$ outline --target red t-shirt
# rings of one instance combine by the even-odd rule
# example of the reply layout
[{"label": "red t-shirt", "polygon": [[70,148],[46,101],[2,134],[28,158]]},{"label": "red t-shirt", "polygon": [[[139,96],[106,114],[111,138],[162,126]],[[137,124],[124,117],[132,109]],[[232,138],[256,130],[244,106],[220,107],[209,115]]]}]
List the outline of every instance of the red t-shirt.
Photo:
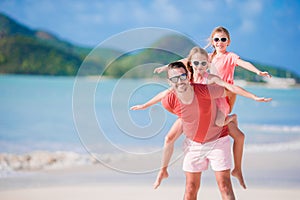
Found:
[{"label": "red t-shirt", "polygon": [[173,91],[166,96],[162,99],[162,105],[170,112],[175,114],[182,119],[183,125],[183,131],[186,136],[190,139],[196,142],[201,143],[209,142],[228,135],[228,130],[227,126],[223,127],[219,127],[215,125],[216,110],[216,104],[214,100],[223,96],[224,94],[224,88],[215,84],[211,85],[197,84],[192,84],[194,91],[194,96],[193,100],[191,104],[183,104],[177,97],[176,93]]}]

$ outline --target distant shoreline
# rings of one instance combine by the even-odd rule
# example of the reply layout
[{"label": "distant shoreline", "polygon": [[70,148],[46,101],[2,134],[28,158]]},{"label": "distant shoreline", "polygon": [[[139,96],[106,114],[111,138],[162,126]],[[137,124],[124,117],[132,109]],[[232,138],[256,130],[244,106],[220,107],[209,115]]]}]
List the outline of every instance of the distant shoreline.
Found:
[{"label": "distant shoreline", "polygon": [[[89,80],[99,81],[100,80],[107,80],[120,79],[109,76],[105,76],[101,75],[97,76],[98,75],[76,76],[67,76],[49,75],[45,75],[25,74],[6,74],[0,73],[0,76],[11,76],[30,77],[51,77],[56,78],[54,77],[61,78],[75,78],[79,77],[81,78],[85,78]],[[234,80],[236,85],[238,85],[242,87],[251,86],[259,86],[272,89],[281,89],[296,88],[300,88],[300,83],[295,83],[297,84],[287,86],[285,85],[282,86],[278,84],[276,85],[272,85],[265,82],[251,82],[243,80],[235,79],[237,80]],[[154,80],[158,82],[166,82],[166,79],[155,76],[156,77],[140,78],[127,78],[128,80],[132,79],[143,80]]]}]

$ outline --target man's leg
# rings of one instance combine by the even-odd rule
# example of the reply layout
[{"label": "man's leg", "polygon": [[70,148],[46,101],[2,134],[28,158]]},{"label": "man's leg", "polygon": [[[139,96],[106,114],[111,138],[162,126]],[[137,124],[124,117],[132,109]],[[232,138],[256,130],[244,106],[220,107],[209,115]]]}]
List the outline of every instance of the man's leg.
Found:
[{"label": "man's leg", "polygon": [[196,173],[189,172],[185,172],[186,176],[186,184],[185,191],[184,200],[196,200],[197,198],[197,196],[200,186],[201,172],[194,172]]},{"label": "man's leg", "polygon": [[231,182],[230,175],[230,170],[225,170],[223,171],[216,171],[215,174],[217,183],[222,197],[222,200],[235,200],[235,198]]}]

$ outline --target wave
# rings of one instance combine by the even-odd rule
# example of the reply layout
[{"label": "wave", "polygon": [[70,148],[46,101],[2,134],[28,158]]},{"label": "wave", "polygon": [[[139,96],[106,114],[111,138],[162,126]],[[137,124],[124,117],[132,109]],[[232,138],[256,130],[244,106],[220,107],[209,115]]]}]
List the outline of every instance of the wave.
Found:
[{"label": "wave", "polygon": [[73,143],[59,142],[47,141],[35,140],[28,137],[28,139],[27,140],[23,140],[19,139],[11,140],[0,139],[0,144],[1,150],[0,148],[0,153],[23,154],[28,152],[41,151],[47,151],[51,152],[60,151],[71,152],[82,153],[86,152],[81,143]]},{"label": "wave", "polygon": [[61,169],[69,167],[84,165],[90,165],[96,163],[96,160],[92,157],[88,155],[84,154],[80,154],[73,152],[63,152],[59,151],[55,152],[40,151],[37,151],[26,154],[12,154],[4,153],[0,154],[0,177],[4,177],[15,173],[13,172],[24,171],[36,171],[46,169]]},{"label": "wave", "polygon": [[253,130],[254,129],[258,131],[268,132],[273,133],[300,133],[300,126],[296,126],[282,125],[267,125],[265,124],[261,125],[255,124],[241,124],[240,126],[244,128],[245,129],[249,129]]},{"label": "wave", "polygon": [[[113,153],[97,154],[79,153],[63,151],[50,152],[48,151],[35,151],[30,153],[22,154],[0,153],[0,177],[4,177],[9,176],[15,172],[32,172],[41,170],[54,169],[61,169],[68,168],[76,166],[93,165],[99,164],[99,160],[96,158],[102,158],[100,159],[107,163],[120,162],[124,162],[124,160],[130,162],[136,157],[123,153]],[[245,152],[266,152],[293,151],[300,150],[300,139],[295,141],[283,142],[279,143],[249,144],[245,144]],[[176,147],[175,149],[177,153],[175,154],[181,155],[180,152],[182,151],[181,147]],[[156,161],[159,162],[160,158]],[[176,157],[174,153],[174,157]],[[148,157],[149,159],[152,157]]]},{"label": "wave", "polygon": [[300,150],[300,141],[294,141],[290,142],[275,143],[265,144],[254,144],[246,145],[245,148],[245,152],[272,152],[287,151],[291,151]]}]

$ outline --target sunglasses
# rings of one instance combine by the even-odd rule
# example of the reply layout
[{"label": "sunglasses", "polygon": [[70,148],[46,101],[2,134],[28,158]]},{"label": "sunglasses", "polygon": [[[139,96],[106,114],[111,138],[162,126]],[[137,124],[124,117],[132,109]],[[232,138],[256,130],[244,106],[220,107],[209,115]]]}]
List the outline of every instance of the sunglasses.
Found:
[{"label": "sunglasses", "polygon": [[220,42],[218,41],[225,42],[228,40],[228,39],[224,37],[225,38],[216,38],[218,37],[214,38],[213,39],[214,42]]},{"label": "sunglasses", "polygon": [[183,74],[182,74],[178,76],[176,76],[169,78],[170,81],[174,83],[177,83],[179,79],[182,81],[187,80],[187,74],[185,73]]},{"label": "sunglasses", "polygon": [[192,64],[196,66],[197,68],[199,65],[203,67],[207,65],[208,62],[206,61],[192,61]]}]

